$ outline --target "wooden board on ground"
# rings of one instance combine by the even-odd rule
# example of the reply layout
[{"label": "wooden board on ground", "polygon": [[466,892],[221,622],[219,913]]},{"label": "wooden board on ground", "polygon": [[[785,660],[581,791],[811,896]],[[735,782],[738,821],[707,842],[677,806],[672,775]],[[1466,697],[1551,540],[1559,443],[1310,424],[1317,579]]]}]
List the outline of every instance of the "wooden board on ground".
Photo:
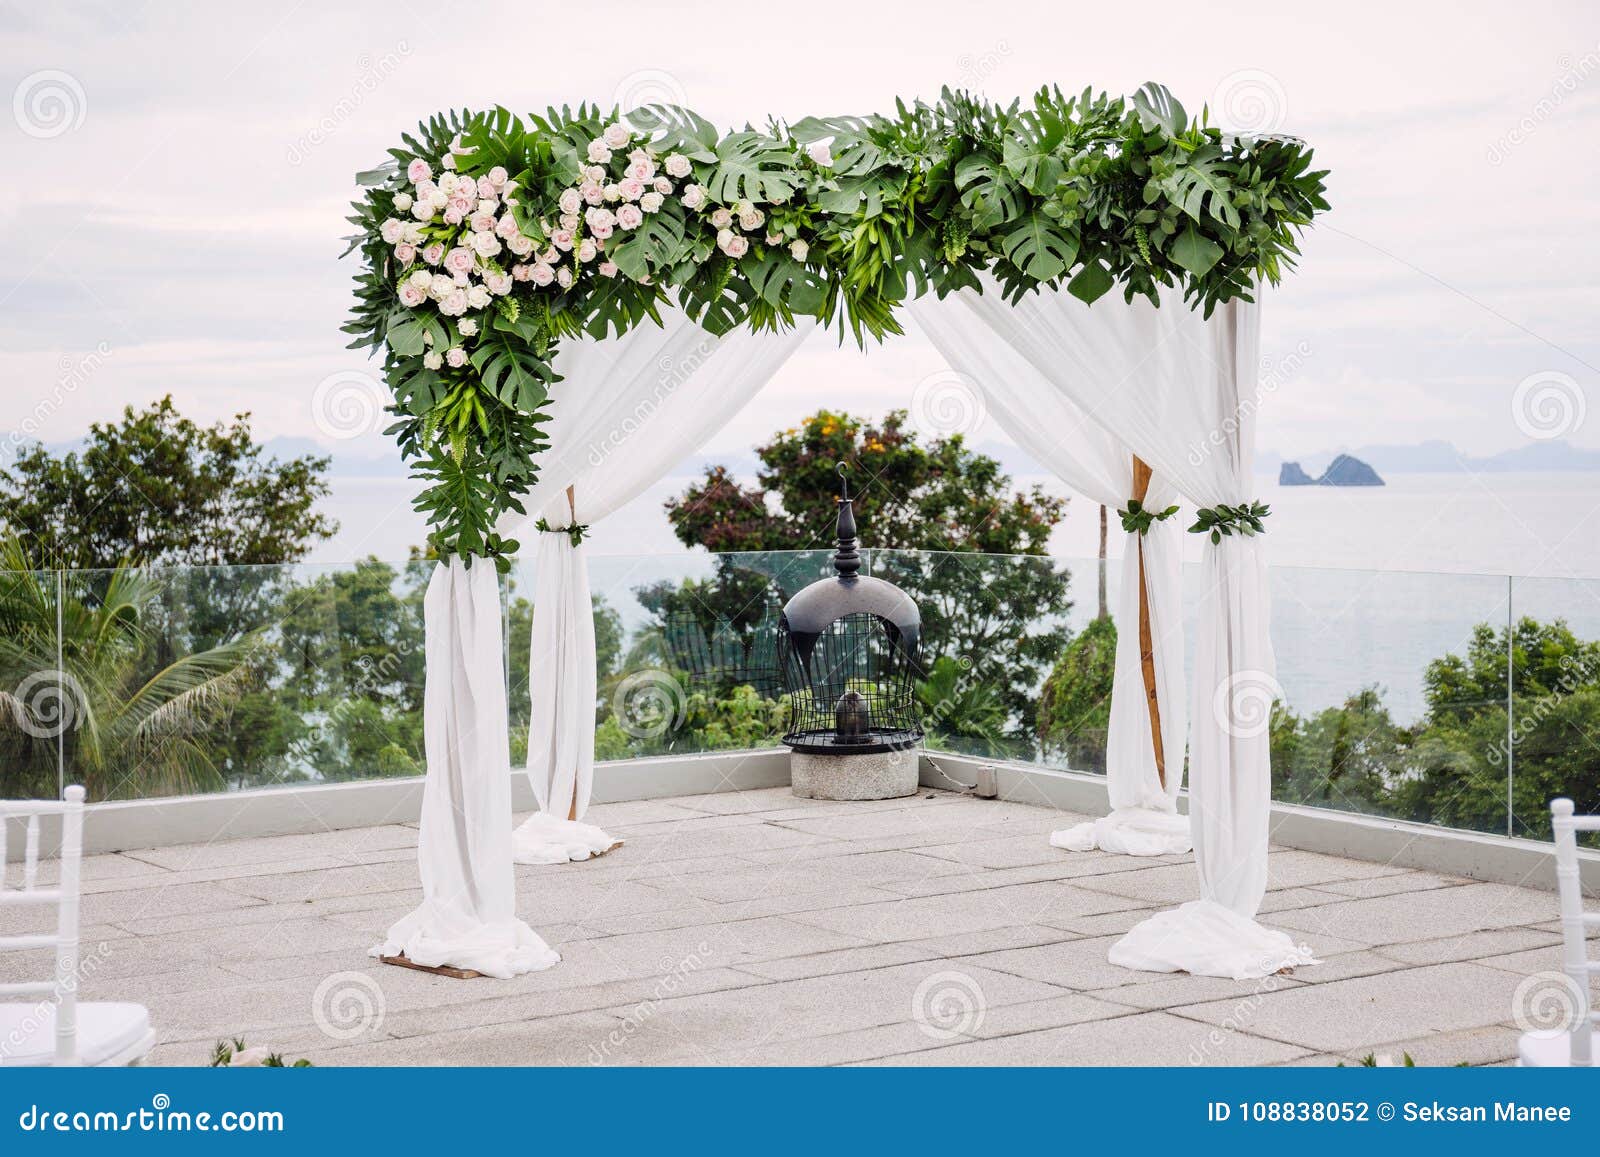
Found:
[{"label": "wooden board on ground", "polygon": [[469,979],[485,977],[483,973],[474,970],[445,965],[441,966],[426,966],[410,960],[403,954],[391,956],[379,956],[380,962],[386,964],[429,973],[456,979]]}]

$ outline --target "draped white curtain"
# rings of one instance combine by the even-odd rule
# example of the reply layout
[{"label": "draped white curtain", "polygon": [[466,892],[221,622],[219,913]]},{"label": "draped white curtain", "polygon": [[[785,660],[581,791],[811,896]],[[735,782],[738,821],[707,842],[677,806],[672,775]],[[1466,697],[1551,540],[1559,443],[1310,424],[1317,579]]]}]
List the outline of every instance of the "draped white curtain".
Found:
[{"label": "draped white curtain", "polygon": [[[990,283],[987,293],[960,295],[990,331],[1195,505],[1239,504],[1251,498],[1259,323],[1258,306],[1240,300],[1217,306],[1209,320],[1182,300],[1179,290],[1163,291],[1160,308],[1139,297],[1129,304],[1111,295],[1088,307],[1063,291],[1042,291],[1008,304]],[[1269,606],[1261,539],[1233,536],[1206,548],[1193,681],[1189,760],[1190,815],[1201,899],[1144,921],[1111,949],[1111,962],[1133,968],[1246,978],[1263,976],[1312,959],[1285,934],[1261,927],[1253,920],[1265,892],[1270,798],[1269,708],[1277,686],[1269,633]]]},{"label": "draped white curtain", "polygon": [[[1130,532],[1123,552],[1117,618],[1119,625],[1106,753],[1110,815],[1051,835],[1052,844],[1072,850],[1102,849],[1130,855],[1158,855],[1190,851],[1189,820],[1176,812],[1182,777],[1186,719],[1181,590],[1181,529],[1170,519],[1156,523],[1145,537]],[[975,294],[959,293],[942,301],[926,296],[911,304],[909,313],[947,363],[977,395],[987,415],[1037,461],[1089,500],[1120,510],[1134,494],[1133,450],[1084,414],[1069,395],[988,327]],[[1166,779],[1158,772],[1143,673],[1139,639],[1141,551],[1147,592]],[[1152,476],[1145,508],[1162,511],[1176,499],[1176,491],[1163,476]],[[1000,290],[990,281],[985,293],[997,296]]]},{"label": "draped white curtain", "polygon": [[[558,528],[591,525],[646,490],[724,425],[764,386],[816,327],[809,319],[780,334],[739,331],[715,338],[679,310],[664,311],[662,327],[647,321],[617,338],[571,340],[563,345],[554,364],[562,379],[552,387],[550,449],[541,461],[540,479],[526,504],[530,516],[507,519],[502,529],[525,542],[534,537],[535,580],[530,669],[531,711],[527,771],[540,809],[514,832],[514,857],[520,863],[552,863],[586,859],[618,843],[596,826],[581,822],[590,802],[594,757],[594,710],[597,688],[592,602],[584,547]],[[556,532],[535,532],[530,519],[542,516]]]},{"label": "draped white curtain", "polygon": [[372,955],[400,955],[427,966],[452,965],[503,979],[555,965],[561,957],[516,916],[509,822],[508,729],[499,587],[494,562],[480,559],[469,569],[459,556],[434,568],[425,597],[425,746],[428,772],[424,787],[419,844],[419,867],[423,892],[422,905],[392,926],[384,943],[372,949]]}]

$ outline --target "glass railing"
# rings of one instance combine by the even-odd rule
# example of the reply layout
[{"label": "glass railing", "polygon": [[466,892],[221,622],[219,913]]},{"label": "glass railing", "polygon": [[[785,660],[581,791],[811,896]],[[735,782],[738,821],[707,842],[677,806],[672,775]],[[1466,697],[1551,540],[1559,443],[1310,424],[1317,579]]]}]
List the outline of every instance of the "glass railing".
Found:
[{"label": "glass railing", "polygon": [[[86,783],[93,799],[129,799],[422,773],[423,599],[430,563],[366,560],[347,566],[164,568],[0,574],[0,797],[54,796],[65,783]],[[1547,837],[1549,798],[1571,794],[1581,810],[1600,811],[1600,581],[1274,567],[1271,580],[1278,685],[1270,691],[1275,798],[1288,802],[1505,834]],[[924,619],[922,678],[916,686],[932,749],[1102,773],[1120,567],[1082,558],[866,551],[866,572],[899,583],[918,603]],[[776,746],[788,713],[775,652],[777,609],[800,588],[829,571],[826,551],[590,558],[600,678],[595,710],[597,757],[607,759]],[[531,559],[503,577],[511,715],[508,756],[519,765],[525,753],[533,582]],[[1190,647],[1200,576],[1185,581]]]}]

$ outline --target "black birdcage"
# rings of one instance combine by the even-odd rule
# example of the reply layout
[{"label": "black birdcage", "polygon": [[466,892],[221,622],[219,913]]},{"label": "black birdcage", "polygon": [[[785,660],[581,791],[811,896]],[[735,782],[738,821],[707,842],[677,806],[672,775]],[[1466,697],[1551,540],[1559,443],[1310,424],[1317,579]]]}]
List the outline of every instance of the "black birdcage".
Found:
[{"label": "black birdcage", "polygon": [[796,751],[814,754],[853,755],[906,749],[917,746],[923,738],[915,693],[919,670],[921,620],[917,606],[907,594],[889,582],[858,574],[862,564],[858,551],[853,506],[846,485],[838,502],[838,545],[833,560],[835,575],[806,586],[783,606],[778,633],[778,657],[785,687],[791,696],[791,727],[783,742]]}]

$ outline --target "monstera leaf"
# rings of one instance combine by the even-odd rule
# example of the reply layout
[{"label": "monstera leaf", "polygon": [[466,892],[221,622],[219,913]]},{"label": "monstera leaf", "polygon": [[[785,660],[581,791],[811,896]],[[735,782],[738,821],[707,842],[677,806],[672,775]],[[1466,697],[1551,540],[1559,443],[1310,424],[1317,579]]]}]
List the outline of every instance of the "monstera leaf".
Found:
[{"label": "monstera leaf", "polygon": [[1035,212],[1002,238],[1002,249],[1008,260],[1030,278],[1040,282],[1053,280],[1071,267],[1077,257],[1078,243],[1075,238],[1059,230],[1051,220],[1041,212]]},{"label": "monstera leaf", "polygon": [[791,150],[779,142],[758,133],[747,131],[729,135],[719,143],[716,152],[717,169],[706,184],[711,199],[724,205],[740,201],[783,202],[789,200],[800,185],[802,179],[793,167]]},{"label": "monstera leaf", "polygon": [[626,119],[641,132],[649,134],[658,153],[679,152],[693,161],[710,162],[717,160],[717,146],[721,135],[713,124],[692,111],[675,105],[653,104],[633,109],[626,114]]},{"label": "monstera leaf", "polygon": [[1021,201],[1020,192],[1000,164],[985,154],[971,154],[956,165],[955,181],[963,207],[971,213],[973,229],[990,230],[1005,221],[1014,220],[1019,212]]},{"label": "monstera leaf", "polygon": [[827,294],[827,283],[822,274],[791,258],[781,249],[764,249],[747,260],[743,268],[756,292],[772,306],[802,314],[815,314],[820,311]]}]

